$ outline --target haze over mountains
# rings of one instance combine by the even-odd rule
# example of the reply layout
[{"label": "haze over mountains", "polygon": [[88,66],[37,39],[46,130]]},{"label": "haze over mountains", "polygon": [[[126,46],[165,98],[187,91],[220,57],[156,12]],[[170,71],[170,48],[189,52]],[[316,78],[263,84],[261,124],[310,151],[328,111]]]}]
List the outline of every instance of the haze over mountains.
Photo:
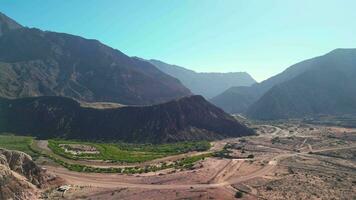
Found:
[{"label": "haze over mountains", "polygon": [[[220,95],[212,99],[212,102],[230,113],[247,113],[250,117],[262,119],[270,119],[294,117],[300,117],[308,115],[317,114],[350,113],[346,110],[352,111],[354,104],[352,103],[355,91],[352,76],[346,76],[346,74],[353,74],[356,67],[356,49],[337,49],[325,55],[306,60],[296,64],[290,67],[283,72],[267,80],[249,87],[237,87],[231,88]],[[344,106],[343,111],[337,109]],[[335,108],[331,109],[332,104]]]},{"label": "haze over mountains", "polygon": [[[130,57],[95,40],[90,40],[69,34],[44,31],[33,28],[24,27],[0,13],[0,96],[9,99],[38,96],[63,96],[86,102],[112,102],[129,105],[152,105],[191,95],[191,91],[196,94],[200,94],[208,98],[212,97],[211,102],[231,113],[243,113],[252,118],[261,119],[275,119],[295,117],[302,117],[321,114],[347,114],[355,112],[355,90],[353,78],[355,73],[356,57],[355,49],[337,49],[325,55],[303,61],[292,66],[281,73],[260,83],[256,83],[250,75],[244,72],[230,73],[200,73],[156,60],[145,60],[135,57]],[[206,106],[203,100],[198,101]]]},{"label": "haze over mountains", "polygon": [[160,71],[150,63],[127,56],[121,52],[102,44],[98,41],[85,39],[74,35],[44,31],[38,29],[22,27],[1,13],[0,22],[1,31],[0,44],[0,92],[0,96],[10,98],[50,95],[69,97],[85,101],[115,102],[123,104],[138,105],[143,105],[163,102],[191,94],[178,80]]},{"label": "haze over mountains", "polygon": [[319,115],[331,115],[356,114],[356,49],[337,49],[327,54],[301,63],[297,66],[303,72],[291,79],[281,83],[277,84],[268,91],[256,102],[249,107],[247,111],[247,116],[258,119],[281,119],[296,118]]},{"label": "haze over mountains", "polygon": [[163,72],[176,78],[181,81],[183,85],[191,90],[195,94],[202,95],[206,98],[209,99],[221,93],[227,89],[234,86],[249,86],[257,82],[247,73],[245,72],[216,73],[198,73],[194,71],[175,65],[168,64],[158,60],[146,60],[154,65]]},{"label": "haze over mountains", "polygon": [[[117,141],[148,143],[159,143],[192,140],[209,140],[254,134],[252,130],[241,124],[232,117],[210,103],[200,96],[191,96],[191,92],[175,78],[162,72],[153,65],[141,59],[130,57],[95,40],[90,40],[69,34],[44,31],[38,29],[22,27],[8,17],[1,15],[0,60],[0,132],[10,132],[25,135],[31,135],[43,138],[59,137],[73,139]],[[113,102],[128,105],[136,105],[116,108],[99,109],[79,106],[82,105],[97,105],[84,102]],[[104,105],[115,105],[108,103]]]}]

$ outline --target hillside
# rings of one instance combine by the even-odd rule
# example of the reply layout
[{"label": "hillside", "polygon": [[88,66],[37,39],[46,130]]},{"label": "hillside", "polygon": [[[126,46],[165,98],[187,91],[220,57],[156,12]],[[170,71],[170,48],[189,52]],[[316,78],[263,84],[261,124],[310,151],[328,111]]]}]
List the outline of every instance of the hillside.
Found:
[{"label": "hillside", "polygon": [[339,49],[319,58],[313,63],[313,67],[307,71],[288,81],[282,83],[275,86],[264,95],[254,104],[248,109],[247,113],[249,117],[257,119],[274,119],[295,118],[319,115],[334,115],[351,114],[356,112],[356,84],[355,80],[356,74],[356,49]]},{"label": "hillside", "polygon": [[8,32],[12,30],[18,29],[23,27],[22,26],[13,20],[9,18],[5,15],[0,12],[0,36],[7,33]]},{"label": "hillside", "polygon": [[198,73],[194,71],[186,69],[182,67],[165,63],[161,61],[157,60],[146,60],[165,73],[174,77],[181,81],[183,85],[191,90],[195,94],[202,95],[206,98],[209,99],[221,93],[227,89],[234,86],[249,86],[257,82],[247,73],[245,72],[216,73]]},{"label": "hillside", "polygon": [[39,199],[40,189],[47,187],[50,182],[54,182],[61,183],[60,179],[54,176],[46,173],[43,169],[35,164],[30,156],[22,152],[16,151],[12,151],[0,148],[0,199]]},{"label": "hillside", "polygon": [[211,102],[218,106],[222,108],[227,112],[232,113],[242,113],[246,112],[249,107],[256,102],[274,86],[290,80],[305,72],[318,66],[321,58],[328,57],[333,53],[331,52],[325,55],[309,59],[298,63],[291,66],[281,73],[266,80],[248,87],[234,87],[227,90],[221,94],[213,98],[212,98]]},{"label": "hillside", "polygon": [[210,103],[200,96],[191,96],[161,104],[149,106],[129,106],[112,109],[98,109],[83,107],[77,102],[71,99],[62,97],[37,97],[12,100],[8,99],[0,99],[0,132],[11,132],[23,135],[27,134],[43,138],[59,137],[73,139],[119,141],[145,143],[157,143],[196,140],[208,140],[219,139],[229,137],[235,137],[253,134],[253,131],[242,125],[232,117]]},{"label": "hillside", "polygon": [[37,96],[63,96],[89,102],[112,102],[131,105],[143,105],[159,103],[192,94],[178,80],[160,71],[150,63],[130,57],[95,40],[91,40],[72,35],[39,30],[39,29],[22,27],[4,15],[0,14],[0,63],[0,96],[8,98],[15,98]]}]

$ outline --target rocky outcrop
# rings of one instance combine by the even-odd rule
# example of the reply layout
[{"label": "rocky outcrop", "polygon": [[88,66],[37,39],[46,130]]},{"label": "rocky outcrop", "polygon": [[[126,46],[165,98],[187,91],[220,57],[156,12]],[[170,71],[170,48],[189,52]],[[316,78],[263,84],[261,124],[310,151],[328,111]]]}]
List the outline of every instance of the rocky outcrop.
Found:
[{"label": "rocky outcrop", "polygon": [[38,199],[39,191],[40,188],[44,188],[48,186],[50,182],[54,181],[57,178],[53,175],[47,174],[44,170],[35,164],[30,156],[22,152],[16,151],[12,151],[0,148],[0,200],[15,199]]},{"label": "rocky outcrop", "polygon": [[31,157],[28,155],[22,152],[18,151],[11,151],[4,149],[0,149],[0,164],[7,166],[8,168],[17,173],[26,177],[28,181],[38,187],[44,187],[47,183],[49,177],[48,176],[42,169],[33,162]]},{"label": "rocky outcrop", "polygon": [[34,199],[33,200],[37,199],[38,195],[38,193],[37,189],[33,187],[33,185],[19,178],[14,175],[12,170],[7,166],[2,164],[0,164],[0,199],[3,200],[17,199],[30,200]]}]

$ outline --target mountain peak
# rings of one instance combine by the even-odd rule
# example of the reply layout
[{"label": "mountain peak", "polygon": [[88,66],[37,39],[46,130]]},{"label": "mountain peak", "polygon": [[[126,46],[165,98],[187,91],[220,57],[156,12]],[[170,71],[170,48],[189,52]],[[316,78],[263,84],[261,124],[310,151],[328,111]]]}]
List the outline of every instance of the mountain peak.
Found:
[{"label": "mountain peak", "polygon": [[4,14],[0,12],[0,36],[7,32],[11,30],[16,29],[22,28],[22,26],[14,20],[10,18]]}]

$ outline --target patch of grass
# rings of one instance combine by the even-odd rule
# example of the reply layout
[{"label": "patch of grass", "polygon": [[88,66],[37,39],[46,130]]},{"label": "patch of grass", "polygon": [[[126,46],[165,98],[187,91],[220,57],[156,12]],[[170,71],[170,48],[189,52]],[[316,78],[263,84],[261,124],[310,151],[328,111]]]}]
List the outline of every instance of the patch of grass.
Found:
[{"label": "patch of grass", "polygon": [[[103,143],[83,142],[79,141],[57,140],[49,140],[49,148],[51,148],[54,153],[70,159],[76,160],[80,159],[99,160],[103,160],[115,162],[135,163],[139,162],[143,162],[172,155],[175,155],[185,153],[192,151],[205,151],[211,148],[210,143],[205,141],[195,142],[185,142],[169,144],[151,145],[153,144],[138,144],[116,143]],[[99,153],[97,154],[79,154],[75,155],[71,153],[67,152],[59,145],[64,144],[66,145],[71,144],[82,144],[92,146],[96,148]]]},{"label": "patch of grass", "polygon": [[33,157],[37,157],[39,155],[33,151],[32,150],[30,147],[32,143],[34,138],[33,137],[21,136],[17,136],[9,134],[0,134],[0,148],[4,148],[10,150],[15,150],[24,152]]}]

